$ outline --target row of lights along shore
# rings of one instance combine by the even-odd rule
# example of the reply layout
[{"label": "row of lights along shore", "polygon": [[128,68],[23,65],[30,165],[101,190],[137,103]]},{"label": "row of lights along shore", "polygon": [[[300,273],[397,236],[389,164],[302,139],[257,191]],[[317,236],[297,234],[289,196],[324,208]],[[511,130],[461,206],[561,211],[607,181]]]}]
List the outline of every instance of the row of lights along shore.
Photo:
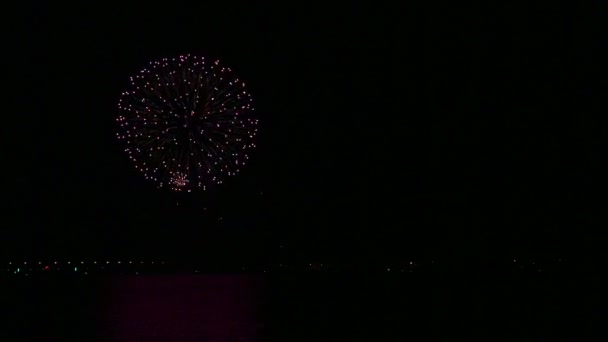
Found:
[{"label": "row of lights along shore", "polygon": [[[137,262],[129,261],[124,263],[126,264],[137,264]],[[98,264],[97,260],[89,263],[93,264]],[[37,264],[40,265],[45,264],[47,263],[40,262],[40,260]],[[29,263],[25,260],[22,264],[26,265]],[[51,264],[55,264],[56,265],[61,263],[56,261]],[[69,261],[65,264],[71,265],[72,263],[73,262]],[[106,260],[105,264],[110,264],[113,262],[107,261]],[[140,260],[139,264],[144,264],[147,262],[141,261]],[[122,264],[121,260],[116,262],[118,264]],[[81,260],[80,264],[85,264],[85,262]],[[151,260],[150,264],[155,264],[155,262]],[[160,264],[165,264],[165,262],[161,260]],[[9,265],[13,265],[13,262],[8,262]],[[103,262],[99,262],[99,264],[103,264]],[[79,264],[76,262],[74,262],[74,264]],[[14,264],[18,264],[20,263],[16,263]],[[35,263],[30,263],[33,264]]]}]

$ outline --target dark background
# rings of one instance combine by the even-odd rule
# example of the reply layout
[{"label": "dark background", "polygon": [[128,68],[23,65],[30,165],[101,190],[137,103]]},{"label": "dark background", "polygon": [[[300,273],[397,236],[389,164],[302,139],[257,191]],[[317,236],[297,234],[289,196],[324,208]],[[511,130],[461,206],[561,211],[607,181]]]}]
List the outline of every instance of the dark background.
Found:
[{"label": "dark background", "polygon": [[[4,136],[4,213],[1,225],[0,252],[4,258],[143,257],[223,263],[321,262],[363,265],[413,259],[442,261],[446,264],[504,262],[515,258],[576,260],[577,266],[599,263],[606,235],[606,76],[602,73],[605,7],[599,1],[567,6],[556,3],[470,7],[411,4],[403,7],[350,5],[346,6],[210,5],[51,5],[40,3],[5,9],[3,54]],[[173,194],[157,190],[136,173],[114,136],[117,97],[128,85],[128,78],[151,60],[186,53],[218,58],[249,84],[261,122],[259,142],[249,167],[238,176],[204,194]]]}]

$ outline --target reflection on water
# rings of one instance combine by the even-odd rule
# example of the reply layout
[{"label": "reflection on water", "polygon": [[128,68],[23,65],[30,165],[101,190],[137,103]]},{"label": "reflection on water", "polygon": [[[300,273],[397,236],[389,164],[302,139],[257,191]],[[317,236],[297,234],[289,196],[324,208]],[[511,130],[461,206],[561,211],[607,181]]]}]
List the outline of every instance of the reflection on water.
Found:
[{"label": "reflection on water", "polygon": [[171,276],[127,277],[110,280],[108,302],[104,309],[98,333],[111,341],[201,341],[201,337],[205,341],[257,341],[258,331],[261,327],[261,309],[263,304],[262,287],[262,279],[254,276],[216,275],[212,276]]}]

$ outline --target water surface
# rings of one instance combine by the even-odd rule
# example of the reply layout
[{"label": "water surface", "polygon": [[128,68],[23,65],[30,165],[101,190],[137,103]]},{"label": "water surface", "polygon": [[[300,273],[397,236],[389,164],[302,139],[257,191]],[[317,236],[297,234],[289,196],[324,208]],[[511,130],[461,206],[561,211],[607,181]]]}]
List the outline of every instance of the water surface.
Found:
[{"label": "water surface", "polygon": [[2,306],[6,318],[0,337],[1,341],[35,341],[42,340],[75,341],[346,341],[356,340],[387,341],[421,340],[426,341],[449,341],[455,338],[479,338],[496,341],[530,341],[551,340],[555,338],[594,341],[607,311],[595,305],[595,294],[601,291],[592,285],[582,288],[580,284],[600,284],[569,276],[507,277],[482,278],[455,274],[436,276],[422,274],[390,275],[320,274],[305,275],[231,274],[209,275],[173,275],[105,277],[101,278],[71,277],[5,280],[2,287]]}]

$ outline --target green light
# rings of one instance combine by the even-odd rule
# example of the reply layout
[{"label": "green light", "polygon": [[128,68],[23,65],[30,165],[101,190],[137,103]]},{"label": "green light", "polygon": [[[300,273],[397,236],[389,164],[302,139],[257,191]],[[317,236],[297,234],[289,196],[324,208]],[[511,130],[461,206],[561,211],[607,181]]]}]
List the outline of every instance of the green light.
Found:
[{"label": "green light", "polygon": [[76,272],[78,270],[77,267],[74,267],[74,271]]},{"label": "green light", "polygon": [[17,272],[20,272],[20,268],[17,268]]}]

